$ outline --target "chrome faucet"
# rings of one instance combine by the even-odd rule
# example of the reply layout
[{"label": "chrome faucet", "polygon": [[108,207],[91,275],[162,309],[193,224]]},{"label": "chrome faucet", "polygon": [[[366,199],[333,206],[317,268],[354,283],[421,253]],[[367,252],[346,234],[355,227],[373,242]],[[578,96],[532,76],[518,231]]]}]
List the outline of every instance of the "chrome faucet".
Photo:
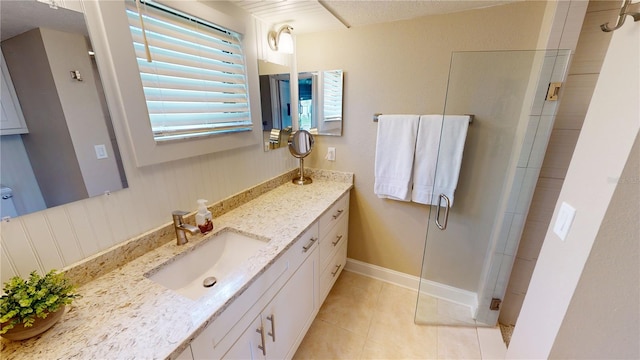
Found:
[{"label": "chrome faucet", "polygon": [[193,235],[200,232],[199,228],[193,225],[188,224],[184,223],[183,217],[189,213],[185,211],[176,210],[172,212],[174,226],[176,233],[177,241],[177,245],[185,245],[188,241],[186,234],[188,232]]}]

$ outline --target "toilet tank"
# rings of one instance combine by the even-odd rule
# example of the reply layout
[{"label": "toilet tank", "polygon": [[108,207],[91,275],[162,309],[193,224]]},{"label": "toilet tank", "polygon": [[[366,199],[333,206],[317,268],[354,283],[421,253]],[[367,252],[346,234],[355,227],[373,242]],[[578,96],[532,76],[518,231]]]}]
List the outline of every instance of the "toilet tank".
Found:
[{"label": "toilet tank", "polygon": [[10,187],[1,186],[0,189],[1,198],[0,207],[0,217],[2,218],[9,217],[13,218],[18,216],[17,212],[14,205],[13,198],[13,191]]}]

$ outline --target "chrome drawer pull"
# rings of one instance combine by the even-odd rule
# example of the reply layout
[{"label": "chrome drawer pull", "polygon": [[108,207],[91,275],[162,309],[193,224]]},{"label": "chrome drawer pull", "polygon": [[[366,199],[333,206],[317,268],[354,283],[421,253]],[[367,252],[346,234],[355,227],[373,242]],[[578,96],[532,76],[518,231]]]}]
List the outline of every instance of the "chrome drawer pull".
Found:
[{"label": "chrome drawer pull", "polygon": [[276,341],[275,336],[275,318],[273,314],[272,314],[265,319],[269,320],[271,323],[271,332],[268,332],[268,335],[272,337],[272,341],[274,342]]},{"label": "chrome drawer pull", "polygon": [[342,265],[343,264],[339,264],[337,265],[336,266],[336,270],[332,272],[331,273],[334,278],[336,275],[339,271]]},{"label": "chrome drawer pull", "polygon": [[337,219],[343,212],[344,210],[342,209],[340,210],[338,210],[336,214],[333,215],[333,219]]},{"label": "chrome drawer pull", "polygon": [[303,253],[307,252],[313,245],[318,239],[319,238],[313,238],[313,236],[310,240],[310,242],[305,246],[303,246]]},{"label": "chrome drawer pull", "polygon": [[332,241],[333,246],[335,246],[339,243],[343,236],[341,235],[337,236],[336,235],[336,239],[333,243]]},{"label": "chrome drawer pull", "polygon": [[261,345],[258,345],[258,347],[261,351],[262,349],[263,356],[266,356],[265,337],[262,325],[260,328],[256,329],[256,333],[257,331],[261,336]]}]

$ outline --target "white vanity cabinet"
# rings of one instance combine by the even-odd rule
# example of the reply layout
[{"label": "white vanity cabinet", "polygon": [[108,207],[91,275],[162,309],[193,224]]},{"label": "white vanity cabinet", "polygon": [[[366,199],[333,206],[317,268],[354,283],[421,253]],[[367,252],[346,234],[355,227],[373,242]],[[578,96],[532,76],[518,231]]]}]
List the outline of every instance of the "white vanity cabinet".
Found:
[{"label": "white vanity cabinet", "polygon": [[304,232],[302,236],[211,324],[190,344],[193,359],[251,359],[256,360],[291,359],[305,335],[326,296],[346,262],[348,219],[349,193],[346,193],[312,225]]},{"label": "white vanity cabinet", "polygon": [[262,326],[254,324],[263,323],[265,328],[272,332],[272,323],[276,333],[276,342],[272,341],[274,337],[264,333],[266,344],[270,351],[284,352],[285,356],[296,340],[301,339],[316,310],[315,296],[317,287],[316,270],[318,266],[318,223],[316,222],[305,231],[298,241],[273,264],[211,324],[190,344],[194,359],[244,358],[249,359],[259,355],[256,351],[260,335],[255,331]]},{"label": "white vanity cabinet", "polygon": [[317,303],[322,304],[339,275],[346,265],[347,253],[348,231],[349,199],[349,193],[347,193],[336,202],[320,219],[320,264],[319,287]]},{"label": "white vanity cabinet", "polygon": [[254,320],[231,348],[222,358],[226,359],[287,359],[293,356],[315,314],[314,291],[314,273],[317,265],[318,251],[314,248],[312,253],[274,298]]}]

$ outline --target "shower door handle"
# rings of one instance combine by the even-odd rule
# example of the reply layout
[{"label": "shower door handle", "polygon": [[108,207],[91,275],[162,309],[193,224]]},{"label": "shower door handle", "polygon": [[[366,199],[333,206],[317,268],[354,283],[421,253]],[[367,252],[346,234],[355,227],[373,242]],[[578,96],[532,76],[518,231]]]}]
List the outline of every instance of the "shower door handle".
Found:
[{"label": "shower door handle", "polygon": [[[435,222],[437,226],[440,230],[445,230],[447,226],[450,206],[450,199],[445,195],[441,193],[439,196],[438,201],[437,209],[436,213]],[[444,216],[444,223],[440,225],[439,219],[440,221],[440,212],[442,199],[444,199],[446,204],[446,206]]]}]

